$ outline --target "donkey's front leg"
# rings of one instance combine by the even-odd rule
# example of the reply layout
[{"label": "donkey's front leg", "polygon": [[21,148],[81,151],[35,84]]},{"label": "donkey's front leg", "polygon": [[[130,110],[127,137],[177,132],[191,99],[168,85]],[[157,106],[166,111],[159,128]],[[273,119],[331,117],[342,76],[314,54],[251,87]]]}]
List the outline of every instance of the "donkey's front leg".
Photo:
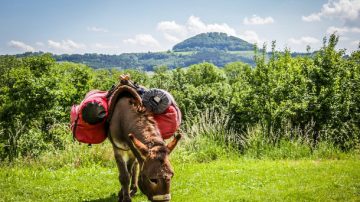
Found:
[{"label": "donkey's front leg", "polygon": [[118,201],[121,202],[131,202],[130,193],[130,174],[127,167],[127,162],[129,158],[129,156],[128,151],[119,150],[115,148],[114,149],[114,153],[117,165],[119,172],[119,180],[121,185],[121,189],[119,192],[118,197]]},{"label": "donkey's front leg", "polygon": [[131,175],[131,179],[130,196],[133,197],[135,195],[138,189],[138,183],[139,167],[139,162],[138,164],[137,160],[134,160],[131,170],[132,170]]}]

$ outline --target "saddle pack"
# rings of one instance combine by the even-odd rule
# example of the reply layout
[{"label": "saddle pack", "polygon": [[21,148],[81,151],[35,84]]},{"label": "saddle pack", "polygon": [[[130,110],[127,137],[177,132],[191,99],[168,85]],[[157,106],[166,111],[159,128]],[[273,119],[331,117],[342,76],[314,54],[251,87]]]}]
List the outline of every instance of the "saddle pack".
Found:
[{"label": "saddle pack", "polygon": [[130,94],[137,101],[145,106],[149,110],[153,112],[153,116],[160,133],[164,139],[170,138],[179,128],[181,121],[181,113],[173,97],[166,91],[159,89],[153,89],[147,90],[135,84],[135,86],[127,77],[126,79],[122,78],[121,82],[118,86],[114,87],[109,91],[105,91],[93,90],[88,93],[80,104],[81,105],[73,105],[70,114],[71,128],[74,139],[75,139],[82,143],[95,144],[102,143],[107,137],[108,127],[108,123],[111,118],[116,102],[119,98],[125,94]]},{"label": "saddle pack", "polygon": [[171,94],[164,90],[160,89],[149,89],[143,93],[142,98],[143,105],[149,110],[153,112],[153,116],[156,122],[161,135],[165,139],[169,138],[179,129],[181,122],[181,113],[174,99]]},{"label": "saddle pack", "polygon": [[71,111],[70,117],[71,121],[71,128],[74,138],[80,142],[84,143],[93,144],[97,144],[102,142],[106,139],[107,135],[107,124],[106,120],[108,116],[108,102],[107,98],[108,92],[106,91],[93,90],[88,93],[83,101],[78,105],[73,105]]}]

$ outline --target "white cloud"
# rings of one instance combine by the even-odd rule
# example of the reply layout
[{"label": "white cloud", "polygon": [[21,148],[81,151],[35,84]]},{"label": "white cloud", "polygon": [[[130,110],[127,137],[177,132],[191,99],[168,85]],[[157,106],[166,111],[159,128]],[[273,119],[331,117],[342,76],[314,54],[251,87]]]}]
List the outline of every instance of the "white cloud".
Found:
[{"label": "white cloud", "polygon": [[102,32],[106,33],[109,32],[107,29],[94,26],[90,27],[87,27],[88,32],[89,31],[96,32]]},{"label": "white cloud", "polygon": [[42,47],[46,45],[42,42],[36,42],[35,44],[38,46]]},{"label": "white cloud", "polygon": [[328,1],[328,3],[324,4],[320,13],[324,16],[329,17],[339,17],[341,18],[354,20],[359,16],[360,6],[360,1],[358,0],[341,0],[337,1]]},{"label": "white cloud", "polygon": [[186,24],[187,29],[190,33],[191,34],[197,34],[207,32],[221,32],[226,33],[229,35],[236,35],[236,33],[235,29],[229,26],[225,23],[219,24],[216,23],[212,24],[206,24],[198,17],[194,16],[190,16]]},{"label": "white cloud", "polygon": [[100,49],[110,49],[115,47],[113,46],[100,43],[95,43],[94,46],[95,48]]},{"label": "white cloud", "polygon": [[312,14],[308,16],[302,16],[302,20],[306,22],[321,21],[321,19],[319,14]]},{"label": "white cloud", "polygon": [[245,32],[239,34],[238,37],[239,37],[244,40],[251,43],[261,44],[265,41],[263,40],[261,40],[256,32],[251,30],[248,30],[244,31]]},{"label": "white cloud", "polygon": [[163,21],[157,24],[157,30],[164,32],[176,33],[177,34],[186,35],[187,31],[185,26],[177,24],[175,21]]},{"label": "white cloud", "polygon": [[48,45],[53,48],[57,49],[61,49],[62,47],[61,43],[60,42],[56,42],[51,40],[48,40]]},{"label": "white cloud", "polygon": [[360,44],[360,40],[354,40],[356,41],[352,41],[351,44],[352,45],[358,47]]},{"label": "white cloud", "polygon": [[8,44],[8,46],[12,47],[13,48],[17,49],[21,51],[32,52],[36,50],[31,46],[24,43],[20,41],[11,40]]},{"label": "white cloud", "polygon": [[87,47],[83,44],[75,43],[74,41],[70,40],[63,40],[59,42],[51,40],[48,40],[48,44],[49,48],[53,49],[54,50],[59,53],[72,53],[76,52],[80,50],[83,50]]},{"label": "white cloud", "polygon": [[320,21],[322,17],[327,18],[339,18],[345,20],[356,20],[359,18],[360,8],[360,0],[328,0],[328,2],[323,5],[320,12],[315,13],[311,14],[308,16],[302,16],[302,20],[308,22],[316,21]]},{"label": "white cloud", "polygon": [[[206,23],[202,21],[199,17],[194,16],[190,16],[185,24],[180,24],[174,21],[163,21],[158,23],[157,28],[158,31],[162,32],[163,36],[164,36],[165,40],[173,44],[181,41],[185,39],[201,33],[212,32],[221,32],[225,33],[229,35],[238,37],[248,42],[252,43],[263,44],[266,40],[259,37],[259,35],[254,31],[250,30],[246,30],[243,32],[238,32],[232,27],[225,23]],[[272,23],[275,21],[270,17],[265,18],[257,18],[254,21],[255,23]]]},{"label": "white cloud", "polygon": [[306,45],[319,43],[319,40],[313,37],[305,36],[304,37],[298,38],[290,38],[288,41],[289,43],[297,45]]},{"label": "white cloud", "polygon": [[347,27],[338,27],[330,26],[332,27],[328,27],[326,32],[327,34],[331,34],[335,33],[340,35],[344,35],[343,34],[348,32],[349,31]]},{"label": "white cloud", "polygon": [[356,27],[352,27],[350,30],[352,31],[350,32],[356,33],[360,33],[360,28]]},{"label": "white cloud", "polygon": [[273,18],[269,16],[270,17],[263,18],[259,16],[255,15],[253,15],[250,19],[247,17],[244,18],[243,23],[246,25],[259,25],[270,24],[274,23],[274,19]]},{"label": "white cloud", "polygon": [[163,33],[165,39],[170,42],[175,43],[173,42],[178,42],[187,38],[201,33],[210,32],[221,32],[226,33],[229,35],[236,36],[236,32],[234,28],[230,27],[228,24],[224,23],[218,24],[220,23],[213,23],[208,24],[204,22],[198,17],[194,16],[190,16],[185,24],[179,24],[174,21],[163,21],[159,22],[157,26],[157,30]]},{"label": "white cloud", "polygon": [[342,35],[346,33],[360,33],[360,28],[354,27],[338,27],[330,26],[332,27],[328,27],[327,32],[326,30],[327,34],[337,33],[335,34]]},{"label": "white cloud", "polygon": [[339,41],[349,41],[351,39],[349,37],[341,36],[343,37],[339,37]]},{"label": "white cloud", "polygon": [[177,37],[167,33],[164,33],[164,36],[166,40],[173,43],[177,43],[181,41],[182,40]]},{"label": "white cloud", "polygon": [[144,46],[154,47],[158,47],[160,46],[158,41],[151,35],[147,34],[139,34],[134,37],[135,38],[130,38],[122,41],[127,44],[128,44]]}]

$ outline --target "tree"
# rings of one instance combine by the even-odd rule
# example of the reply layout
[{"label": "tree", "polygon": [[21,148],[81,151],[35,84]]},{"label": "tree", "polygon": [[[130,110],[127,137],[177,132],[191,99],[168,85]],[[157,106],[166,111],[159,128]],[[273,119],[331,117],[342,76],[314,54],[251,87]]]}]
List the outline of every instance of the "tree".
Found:
[{"label": "tree", "polygon": [[52,98],[51,89],[56,83],[49,76],[50,68],[54,65],[54,61],[49,54],[38,57],[29,57],[21,59],[17,59],[10,57],[2,57],[0,64],[5,66],[5,68],[1,68],[4,74],[2,74],[0,90],[2,96],[2,100],[0,103],[0,123],[4,135],[0,142],[5,145],[1,152],[1,158],[7,157],[11,160],[15,157],[19,155],[18,142],[25,131],[34,123],[31,121],[40,116],[48,109],[53,106],[55,100]]}]

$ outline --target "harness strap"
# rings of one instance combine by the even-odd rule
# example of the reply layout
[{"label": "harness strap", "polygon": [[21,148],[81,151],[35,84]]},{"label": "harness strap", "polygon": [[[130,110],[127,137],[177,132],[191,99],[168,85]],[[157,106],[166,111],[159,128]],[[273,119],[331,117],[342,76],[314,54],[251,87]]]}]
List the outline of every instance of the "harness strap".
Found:
[{"label": "harness strap", "polygon": [[152,200],[157,201],[164,201],[165,200],[166,201],[171,200],[171,194],[170,193],[168,194],[160,195],[156,195],[152,197]]}]

